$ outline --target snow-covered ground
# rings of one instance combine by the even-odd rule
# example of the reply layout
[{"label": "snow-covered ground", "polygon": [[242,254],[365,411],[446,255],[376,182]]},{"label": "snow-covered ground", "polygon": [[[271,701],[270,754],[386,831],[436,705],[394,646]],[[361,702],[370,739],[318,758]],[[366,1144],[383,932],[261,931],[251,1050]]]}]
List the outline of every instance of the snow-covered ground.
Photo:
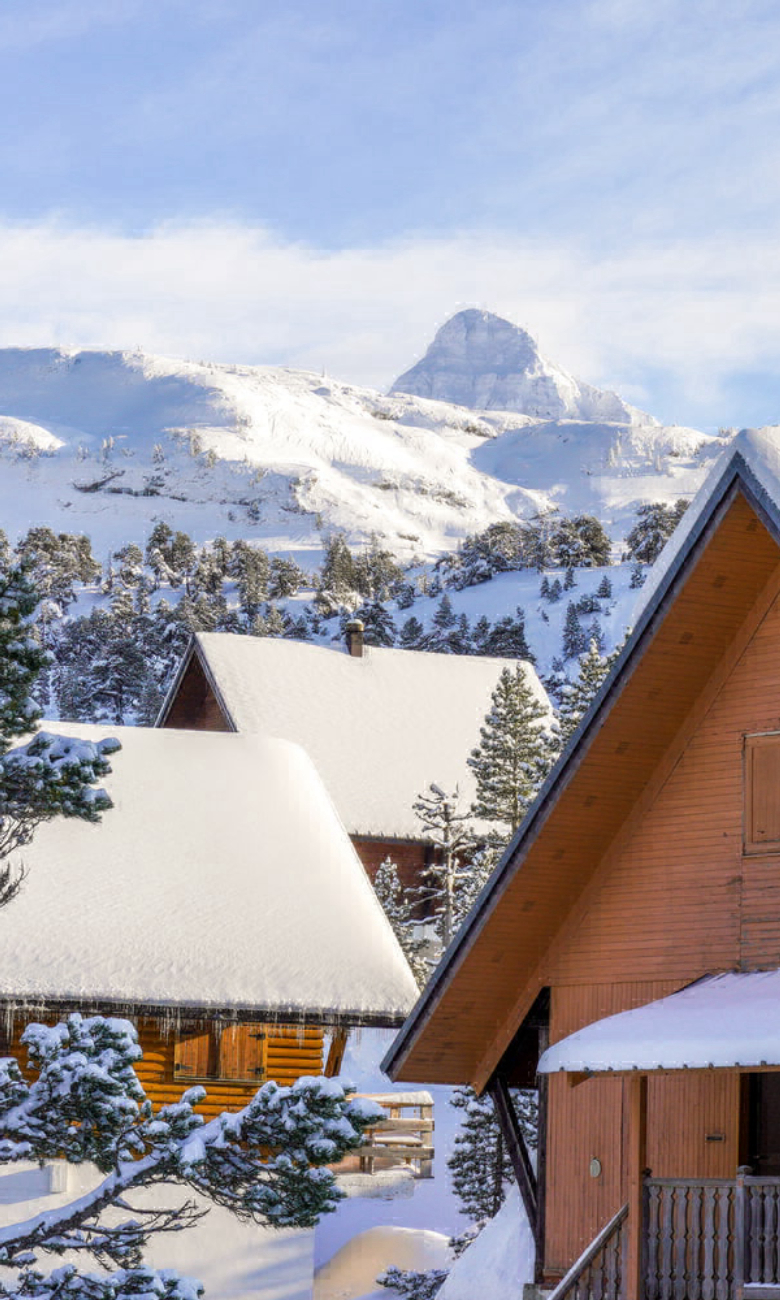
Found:
[{"label": "snow-covered ground", "polygon": [[526,518],[551,510],[596,513],[616,539],[625,535],[640,502],[692,495],[724,440],[690,429],[663,426],[623,405],[568,405],[599,419],[559,417],[492,409],[483,411],[402,393],[387,396],[307,372],[183,361],[144,354],[0,348],[0,510],[11,537],[44,520],[57,530],[88,533],[99,556],[128,541],[142,541],[158,518],[202,541],[217,535],[254,538],[273,550],[295,553],[302,562],[321,545],[320,529],[339,527],[357,544],[375,531],[399,556],[432,558],[495,521]]}]

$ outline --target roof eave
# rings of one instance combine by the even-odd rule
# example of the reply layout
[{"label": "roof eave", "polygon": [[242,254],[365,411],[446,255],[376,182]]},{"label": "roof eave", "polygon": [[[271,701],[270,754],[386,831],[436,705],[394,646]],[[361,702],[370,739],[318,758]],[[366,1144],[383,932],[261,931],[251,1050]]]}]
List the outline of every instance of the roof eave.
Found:
[{"label": "roof eave", "polygon": [[754,473],[741,451],[735,451],[725,466],[677,555],[652,595],[616,661],[567,746],[539,791],[537,798],[477,898],[471,911],[440,961],[430,981],[381,1063],[382,1070],[395,1080],[413,1050],[446,989],[471,950],[512,878],[522,867],[524,855],[537,838],[556,803],[587,754],[590,742],[604,721],[643,653],[655,626],[673,600],[691,555],[740,489],[776,540],[780,543],[780,508]]}]

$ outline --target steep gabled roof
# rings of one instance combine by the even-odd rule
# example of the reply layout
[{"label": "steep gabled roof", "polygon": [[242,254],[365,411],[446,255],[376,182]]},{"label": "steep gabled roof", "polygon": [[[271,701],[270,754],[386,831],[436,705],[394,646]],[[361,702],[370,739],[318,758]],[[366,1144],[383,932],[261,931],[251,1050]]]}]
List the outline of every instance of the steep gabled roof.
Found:
[{"label": "steep gabled roof", "polygon": [[385,1059],[383,1067],[392,1077],[485,1085],[540,990],[539,964],[580,898],[609,844],[641,801],[648,781],[671,750],[705,685],[714,683],[728,649],[737,646],[740,632],[762,608],[762,593],[776,574],[780,557],[780,429],[743,431],[714,468],[657,563],[639,605],[635,630],[568,748],[549,777],[532,808]]},{"label": "steep gabled roof", "polygon": [[[360,658],[325,647],[280,639],[214,633],[197,635],[178,678],[182,682],[192,659],[198,659],[228,725],[237,732],[275,735],[302,745],[312,759],[349,833],[391,838],[421,838],[420,824],[412,810],[414,799],[434,781],[449,790],[459,787],[465,808],[473,799],[476,785],[466,759],[476,744],[502,668],[515,666],[514,660],[438,654],[368,647]],[[545,706],[548,699],[531,664],[525,664],[526,680]],[[159,719],[163,724],[175,693],[175,686]]]},{"label": "steep gabled roof", "polygon": [[49,1002],[180,1013],[221,1012],[256,1019],[275,1016],[351,1023],[398,1024],[418,992],[410,971],[355,852],[309,759],[297,745],[259,737],[59,723],[45,729],[92,740],[115,735],[122,744],[104,784],[115,804],[97,825],[61,818],[40,827],[21,855],[29,874],[20,895],[0,914],[0,1002],[21,1005]]}]

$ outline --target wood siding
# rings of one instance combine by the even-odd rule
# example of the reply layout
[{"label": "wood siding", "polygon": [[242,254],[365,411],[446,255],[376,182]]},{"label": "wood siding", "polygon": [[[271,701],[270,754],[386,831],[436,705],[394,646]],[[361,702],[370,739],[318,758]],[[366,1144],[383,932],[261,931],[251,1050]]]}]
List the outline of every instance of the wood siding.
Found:
[{"label": "wood siding", "polygon": [[231,728],[208,680],[197,655],[193,654],[183,674],[177,691],[162,725],[167,728],[227,732]]},{"label": "wood siding", "polygon": [[[136,1022],[143,1058],[136,1064],[136,1073],[155,1109],[178,1100],[184,1090],[196,1080],[207,1090],[207,1098],[195,1109],[209,1119],[225,1110],[234,1111],[246,1105],[265,1079],[261,1078],[240,1079],[239,1071],[265,1057],[265,1078],[287,1086],[303,1075],[320,1075],[323,1071],[323,1029],[319,1026],[275,1025],[227,1027],[219,1037],[225,1065],[239,1080],[210,1078],[209,1073],[215,1068],[214,1037],[209,1031],[198,1028],[178,1035],[172,1031],[166,1035],[155,1020],[142,1019]],[[26,1051],[20,1040],[25,1025],[18,1020],[8,1048],[24,1068]],[[266,1040],[250,1039],[240,1031],[261,1029],[268,1034]],[[250,1044],[251,1062],[238,1040]],[[175,1068],[183,1062],[190,1068],[183,1071]],[[196,1070],[205,1070],[205,1075],[196,1074]]]},{"label": "wood siding", "polygon": [[[600,1017],[656,999],[707,973],[726,969],[747,970],[780,965],[780,855],[745,851],[746,735],[780,731],[780,598],[773,594],[753,631],[704,709],[691,715],[694,722],[677,753],[669,756],[649,799],[604,856],[590,886],[539,966],[539,979],[551,987],[551,1042]],[[566,1269],[625,1200],[623,1087],[621,1078],[598,1077],[572,1088],[564,1076],[550,1079],[548,1155],[546,1269],[550,1274]],[[734,1177],[740,1158],[740,1074],[698,1071],[650,1076],[648,1094],[648,1164],[655,1177]],[[593,1155],[601,1162],[602,1174],[594,1180],[588,1169]],[[773,796],[780,812],[780,781]]]},{"label": "wood siding", "polygon": [[[559,978],[571,983],[694,978],[713,965],[726,968],[740,961],[740,924],[748,925],[748,911],[740,898],[742,863],[741,773],[743,732],[780,729],[779,679],[764,683],[753,639],[774,642],[778,618],[767,629],[767,603],[777,595],[780,549],[747,500],[737,492],[717,512],[622,673],[605,708],[559,776],[555,797],[538,810],[506,873],[499,901],[487,905],[458,954],[452,977],[440,982],[393,1067],[393,1078],[445,1082],[469,1080],[482,1090],[549,976],[549,954],[563,950]],[[626,890],[625,903],[605,896],[597,941],[589,918],[601,889],[606,852],[624,843],[655,806],[679,764],[701,772],[703,763],[713,787],[708,808],[682,794],[675,810],[671,794],[665,795],[671,838],[652,868],[631,870],[633,847],[621,854],[614,881]],[[742,665],[746,647],[759,680],[745,680],[738,703],[747,716],[729,721],[728,753],[715,750],[708,761],[689,750],[690,731],[709,719],[713,701],[722,695],[721,674],[729,691],[732,665]],[[697,852],[713,866],[687,881],[688,861]],[[758,962],[759,937],[744,930],[744,945]],[[750,870],[760,879],[762,857],[752,858]],[[607,942],[607,959],[598,956],[602,940]],[[643,846],[642,857],[653,857],[652,845]]]}]

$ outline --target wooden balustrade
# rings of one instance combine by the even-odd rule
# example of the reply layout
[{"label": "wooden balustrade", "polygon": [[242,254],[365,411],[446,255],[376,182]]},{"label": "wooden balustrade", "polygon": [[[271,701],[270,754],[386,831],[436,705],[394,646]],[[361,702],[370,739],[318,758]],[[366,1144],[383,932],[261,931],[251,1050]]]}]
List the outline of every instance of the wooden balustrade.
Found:
[{"label": "wooden balustrade", "polygon": [[624,1205],[606,1225],[549,1295],[548,1300],[619,1300],[623,1292],[625,1230],[628,1213],[628,1205]]},{"label": "wooden balustrade", "polygon": [[373,1094],[361,1094],[381,1106],[387,1112],[387,1118],[365,1131],[366,1142],[357,1150],[361,1172],[374,1173],[375,1169],[400,1164],[408,1165],[418,1178],[433,1178],[434,1139],[433,1096],[428,1091]]}]

